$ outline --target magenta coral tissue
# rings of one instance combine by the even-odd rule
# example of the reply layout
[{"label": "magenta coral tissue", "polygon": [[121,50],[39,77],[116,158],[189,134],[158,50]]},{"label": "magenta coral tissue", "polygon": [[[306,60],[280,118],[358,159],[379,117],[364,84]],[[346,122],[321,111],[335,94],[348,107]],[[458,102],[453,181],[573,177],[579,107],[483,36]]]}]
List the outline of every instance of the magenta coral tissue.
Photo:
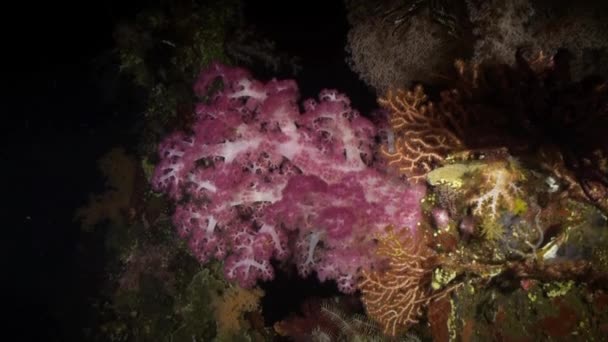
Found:
[{"label": "magenta coral tissue", "polygon": [[304,113],[298,107],[299,94],[296,82],[289,80],[272,80],[266,83],[254,79],[247,70],[215,63],[201,74],[194,88],[197,95],[206,100],[197,105],[195,122],[189,132],[175,132],[166,137],[158,147],[160,159],[151,182],[155,190],[166,193],[177,204],[173,220],[180,236],[188,241],[191,250],[203,264],[212,258],[224,261],[225,276],[245,287],[253,286],[260,280],[270,280],[275,275],[270,259],[294,262],[303,277],[315,272],[320,280],[336,280],[340,290],[346,293],[354,292],[356,275],[360,269],[369,267],[373,260],[370,250],[373,237],[387,226],[408,227],[413,231],[421,218],[420,199],[426,194],[423,186],[411,187],[384,172],[374,160],[376,127],[352,108],[348,97],[333,90],[322,90],[318,100],[308,100],[303,103]]}]

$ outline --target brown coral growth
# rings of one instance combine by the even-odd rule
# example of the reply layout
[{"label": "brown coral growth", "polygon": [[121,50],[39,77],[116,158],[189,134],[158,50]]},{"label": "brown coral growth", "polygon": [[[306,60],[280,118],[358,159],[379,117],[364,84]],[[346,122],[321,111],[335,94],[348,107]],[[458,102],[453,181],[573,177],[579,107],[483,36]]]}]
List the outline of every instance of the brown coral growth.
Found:
[{"label": "brown coral growth", "polygon": [[78,209],[75,214],[75,220],[80,221],[83,228],[89,230],[106,220],[118,225],[126,224],[128,217],[128,210],[133,202],[135,197],[137,176],[137,165],[134,159],[125,152],[124,148],[114,148],[98,160],[99,169],[106,178],[106,192],[99,194],[91,195],[88,204]]},{"label": "brown coral growth", "polygon": [[243,318],[245,313],[250,312],[255,312],[259,310],[259,303],[264,294],[263,290],[258,288],[250,289],[245,289],[238,287],[231,287],[215,304],[215,313],[217,324],[218,335],[220,339],[229,340],[236,333],[245,328],[244,324],[246,323]]},{"label": "brown coral growth", "polygon": [[450,330],[448,324],[449,319],[452,308],[452,305],[449,298],[445,297],[430,304],[428,311],[428,318],[431,328],[431,334],[433,338],[433,341],[450,341]]}]

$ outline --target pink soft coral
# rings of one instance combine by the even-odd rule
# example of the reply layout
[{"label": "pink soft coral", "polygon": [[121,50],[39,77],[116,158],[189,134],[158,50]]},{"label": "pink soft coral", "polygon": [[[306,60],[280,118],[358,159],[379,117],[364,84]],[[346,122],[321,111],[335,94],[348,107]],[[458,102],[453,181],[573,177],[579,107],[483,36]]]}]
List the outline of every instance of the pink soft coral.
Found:
[{"label": "pink soft coral", "polygon": [[[194,91],[205,100],[196,107],[196,121],[190,133],[178,132],[169,135],[159,146],[160,160],[152,180],[154,189],[168,194],[177,204],[174,221],[180,235],[188,240],[191,249],[202,263],[214,258],[225,260],[225,277],[238,281],[243,286],[253,286],[259,279],[266,280],[273,278],[272,258],[284,260],[291,256],[303,277],[315,270],[321,280],[335,279],[343,292],[353,292],[356,272],[371,262],[370,248],[373,235],[389,224],[414,229],[420,219],[419,201],[424,194],[424,187],[409,187],[374,168],[375,137],[377,133],[375,126],[352,109],[346,96],[331,90],[322,91],[318,100],[305,100],[303,113],[297,108],[298,90],[295,82],[271,80],[265,84],[256,80],[244,69],[215,64],[201,74]],[[293,236],[294,241],[288,242],[288,236]]]}]

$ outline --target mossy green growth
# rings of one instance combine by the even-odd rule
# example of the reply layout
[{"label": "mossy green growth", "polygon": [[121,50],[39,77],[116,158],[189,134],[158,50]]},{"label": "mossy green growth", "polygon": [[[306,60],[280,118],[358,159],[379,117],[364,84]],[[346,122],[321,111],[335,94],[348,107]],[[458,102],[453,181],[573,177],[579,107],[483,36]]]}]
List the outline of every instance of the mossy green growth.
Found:
[{"label": "mossy green growth", "polygon": [[153,175],[155,170],[155,166],[154,164],[150,162],[148,158],[143,158],[141,161],[141,167],[144,173],[146,180],[150,181]]},{"label": "mossy green growth", "polygon": [[437,205],[437,196],[435,193],[429,192],[425,197],[421,199],[420,203],[422,211],[426,214],[430,214],[431,210]]},{"label": "mossy green growth", "polygon": [[193,85],[200,72],[214,62],[244,67],[261,72],[268,70],[276,73],[290,67],[295,71],[298,67],[296,60],[278,52],[274,44],[260,33],[255,31],[244,19],[245,3],[241,0],[224,0],[168,2],[152,6],[137,14],[133,20],[117,26],[114,33],[116,44],[116,54],[120,62],[120,72],[131,80],[135,86],[145,94],[142,112],[144,117],[137,123],[140,134],[137,148],[140,155],[153,155],[159,139],[178,125],[186,125],[193,119],[194,103],[199,101],[193,91]]},{"label": "mossy green growth", "polygon": [[[475,285],[471,283],[458,289],[454,292],[452,304],[455,312],[455,327],[450,328],[458,333],[456,340],[466,333],[469,340],[491,340],[498,333],[506,340],[520,340],[524,339],[537,340],[577,340],[592,341],[601,340],[605,334],[601,333],[601,328],[597,323],[594,310],[589,304],[589,294],[587,286],[576,286],[575,282],[568,281],[536,284],[526,290],[517,287],[517,280],[504,278],[506,287],[515,290],[509,291],[501,291],[491,287],[477,286],[474,292],[468,288]],[[554,322],[559,322],[560,326],[556,326]]]},{"label": "mossy green growth", "polygon": [[483,237],[487,240],[491,241],[495,241],[499,240],[503,237],[505,230],[503,225],[499,221],[494,218],[489,216],[484,216],[481,223],[482,233]]},{"label": "mossy green growth", "polygon": [[146,89],[152,89],[161,83],[166,85],[180,81],[193,80],[201,69],[206,66],[212,61],[228,62],[225,52],[225,44],[228,39],[228,32],[240,24],[238,14],[241,5],[240,1],[230,0],[228,1],[212,1],[201,4],[193,2],[186,8],[179,8],[175,5],[168,11],[150,9],[139,13],[133,23],[118,27],[115,34],[119,48],[118,53],[121,62],[120,70],[131,75],[136,84]]},{"label": "mossy green growth", "polygon": [[442,288],[455,278],[457,274],[455,271],[441,268],[439,267],[433,270],[431,286],[434,290],[438,290]]},{"label": "mossy green growth", "polygon": [[[220,264],[214,263],[192,275],[187,267],[176,274],[176,289],[169,289],[164,281],[148,274],[143,274],[140,279],[139,286],[135,289],[118,291],[113,298],[113,303],[111,309],[116,318],[105,323],[101,330],[110,341],[190,341],[194,339],[198,341],[212,341],[216,339],[217,331],[215,309],[215,303],[224,293],[229,285],[222,277]],[[234,336],[248,336],[247,332],[243,333],[239,332]]]},{"label": "mossy green growth", "polygon": [[513,211],[512,209],[513,214],[517,215],[524,214],[528,211],[528,205],[526,201],[519,197],[517,198],[516,198],[513,204]]},{"label": "mossy green growth", "polygon": [[457,341],[458,335],[458,319],[456,307],[456,304],[453,297],[452,299],[450,296],[450,312],[447,323],[448,327],[449,335],[449,340],[452,341]]},{"label": "mossy green growth", "polygon": [[[144,274],[140,276],[140,285],[137,290],[127,291],[119,291],[113,298],[112,311],[117,315],[115,320],[106,323],[105,327],[111,327],[116,330],[106,330],[107,337],[112,337],[111,341],[148,341],[163,336],[166,332],[171,330],[171,327],[174,323],[174,317],[169,314],[173,305],[173,299],[167,289],[161,281],[155,277]],[[121,333],[122,327],[127,327],[128,333]]]},{"label": "mossy green growth", "polygon": [[143,115],[140,140],[138,148],[141,155],[151,154],[161,136],[177,122],[187,120],[192,110],[194,98],[192,86],[199,73],[213,61],[230,64],[225,45],[231,39],[227,35],[243,25],[241,16],[242,4],[239,0],[220,1],[170,3],[164,8],[150,8],[139,13],[133,21],[118,26],[115,31],[115,38],[117,45],[117,54],[120,60],[120,71],[131,78],[134,84],[146,93],[146,103]]},{"label": "mossy green growth", "polygon": [[193,14],[192,23],[202,23],[193,27],[191,43],[180,47],[176,47],[175,55],[171,59],[171,64],[178,69],[185,75],[196,76],[200,69],[214,61],[229,62],[225,52],[225,43],[228,37],[228,31],[237,24],[235,20],[237,18],[238,2],[234,1],[224,1],[223,5],[215,4]]},{"label": "mossy green growth", "polygon": [[543,290],[548,297],[551,298],[559,297],[563,296],[571,290],[574,285],[574,281],[554,282],[543,284]]},{"label": "mossy green growth", "polygon": [[202,269],[192,277],[189,283],[183,292],[179,294],[175,308],[175,312],[179,314],[181,318],[180,322],[170,334],[173,339],[177,341],[182,341],[191,340],[194,335],[196,340],[211,341],[216,335],[216,324],[214,311],[215,309],[213,305],[228,287],[228,283],[224,280],[221,274],[221,264],[215,263],[207,267]]},{"label": "mossy green growth", "polygon": [[563,246],[571,246],[573,250],[579,251],[580,256],[584,256],[582,251],[585,251],[584,255],[592,264],[594,271],[599,273],[608,272],[608,218],[600,210],[589,204],[578,202],[570,202],[570,213],[565,223],[568,229]]}]

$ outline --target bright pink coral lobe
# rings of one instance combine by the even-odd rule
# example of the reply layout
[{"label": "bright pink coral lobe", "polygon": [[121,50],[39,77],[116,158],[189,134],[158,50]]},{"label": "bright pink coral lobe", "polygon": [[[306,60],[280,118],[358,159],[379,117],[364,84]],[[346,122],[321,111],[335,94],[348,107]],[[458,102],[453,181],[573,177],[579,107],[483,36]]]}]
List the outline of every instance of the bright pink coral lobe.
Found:
[{"label": "bright pink coral lobe", "polygon": [[354,292],[356,272],[372,263],[371,247],[373,235],[389,225],[414,229],[421,217],[419,202],[426,190],[422,187],[409,187],[376,168],[374,159],[376,128],[372,123],[350,107],[349,98],[333,90],[322,90],[318,100],[304,101],[304,113],[298,109],[298,90],[295,82],[272,80],[266,83],[256,80],[244,69],[214,64],[201,74],[194,88],[197,95],[207,100],[196,106],[196,120],[190,133],[176,132],[166,137],[159,146],[159,161],[152,179],[153,189],[167,193],[177,203],[173,220],[180,236],[188,240],[192,251],[203,264],[212,258],[224,260],[225,276],[245,286],[254,286],[258,280],[271,280],[275,274],[270,262],[271,258],[294,261],[303,277],[315,271],[321,280],[336,279],[341,292]]}]

